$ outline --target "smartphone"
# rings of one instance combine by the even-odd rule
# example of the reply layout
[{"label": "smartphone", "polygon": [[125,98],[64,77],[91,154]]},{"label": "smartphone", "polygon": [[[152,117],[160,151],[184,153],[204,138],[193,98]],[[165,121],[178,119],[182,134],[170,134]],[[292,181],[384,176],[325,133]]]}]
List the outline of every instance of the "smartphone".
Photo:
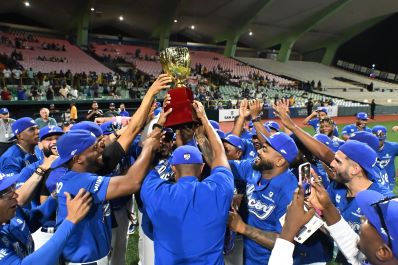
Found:
[{"label": "smartphone", "polygon": [[298,171],[299,169],[299,184],[300,182],[304,190],[304,193],[305,197],[309,196],[311,193],[311,174],[310,169],[311,171],[311,166],[309,162],[299,165]]}]

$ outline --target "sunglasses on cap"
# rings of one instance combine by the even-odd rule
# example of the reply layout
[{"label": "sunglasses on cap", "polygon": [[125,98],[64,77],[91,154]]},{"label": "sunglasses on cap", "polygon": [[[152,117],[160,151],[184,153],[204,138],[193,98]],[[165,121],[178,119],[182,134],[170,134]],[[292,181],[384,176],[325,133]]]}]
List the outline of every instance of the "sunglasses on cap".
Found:
[{"label": "sunglasses on cap", "polygon": [[387,197],[379,201],[372,204],[370,205],[375,209],[378,216],[381,222],[382,228],[385,232],[387,236],[388,240],[388,245],[392,250],[392,239],[389,232],[386,224],[381,206],[382,205],[390,201],[398,198],[398,196],[395,196],[391,197]]},{"label": "sunglasses on cap", "polygon": [[4,190],[0,192],[0,199],[4,199],[7,200],[11,199],[14,195],[16,188],[16,184],[12,184],[11,186]]}]

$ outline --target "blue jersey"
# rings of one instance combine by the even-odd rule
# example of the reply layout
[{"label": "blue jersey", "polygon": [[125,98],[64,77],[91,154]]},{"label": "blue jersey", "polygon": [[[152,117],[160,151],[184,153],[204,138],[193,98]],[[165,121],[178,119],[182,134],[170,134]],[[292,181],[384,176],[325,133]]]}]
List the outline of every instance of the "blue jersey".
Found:
[{"label": "blue jersey", "polygon": [[[360,131],[357,126],[355,125],[357,124],[349,124],[344,127],[342,131],[342,135],[348,134],[346,135],[353,136],[351,135],[355,133],[355,132]],[[367,127],[366,127],[361,130],[362,131],[364,131],[372,133],[372,132],[371,128]]]},{"label": "blue jersey", "polygon": [[[298,184],[296,177],[288,170],[283,173],[269,180],[261,178],[261,172],[257,171],[252,168],[253,160],[247,160],[239,161],[235,160],[230,162],[231,168],[235,178],[239,178],[247,183],[246,188],[246,194],[248,202],[248,209],[249,213],[247,223],[252,226],[265,231],[280,233],[282,228],[279,220],[286,212],[287,206],[291,201],[295,190]],[[267,264],[271,253],[271,250],[264,247],[249,238],[245,238],[244,245],[244,257],[246,265],[257,264]]]},{"label": "blue jersey", "polygon": [[37,158],[40,160],[44,159],[44,154],[42,150],[40,149],[38,145],[36,145],[34,149],[34,152]]},{"label": "blue jersey", "polygon": [[91,262],[102,258],[109,254],[111,238],[111,219],[109,202],[106,201],[106,194],[110,179],[106,177],[101,176],[91,173],[80,173],[69,170],[59,178],[57,185],[58,207],[56,218],[57,227],[63,222],[67,214],[66,198],[63,192],[68,192],[74,197],[79,191],[82,188],[91,193],[93,200],[91,209],[88,215],[80,222],[76,225],[73,233],[71,234],[63,251],[63,257],[65,261],[78,263]]},{"label": "blue jersey", "polygon": [[61,166],[51,170],[47,179],[45,183],[45,185],[49,192],[50,193],[54,192],[56,189],[56,185],[59,180],[59,178],[65,174],[68,170],[67,168]]},{"label": "blue jersey", "polygon": [[[319,118],[314,118],[310,120],[309,119],[308,124],[314,128],[316,134],[320,133],[320,127]],[[337,125],[335,124],[334,123],[333,136],[339,137],[337,136],[339,136],[338,129]]]},{"label": "blue jersey", "polygon": [[28,165],[37,161],[38,161],[38,159],[35,155],[29,154],[22,150],[18,145],[14,144],[7,151],[1,155],[0,162],[0,172],[7,174],[12,173],[16,174],[20,173],[22,169]]},{"label": "blue jersey", "polygon": [[[29,212],[18,208],[15,217],[11,219],[9,223],[0,226],[0,265],[42,264],[58,264],[58,260],[66,241],[67,236],[72,230],[74,226],[71,222],[65,221],[50,240],[38,250],[34,252],[34,245],[31,233],[40,227],[41,214],[37,215],[36,213],[42,209],[35,209]],[[56,205],[56,201],[51,198],[42,206],[55,211]]]},{"label": "blue jersey", "polygon": [[242,157],[242,160],[251,159],[255,158],[257,155],[257,151],[254,146],[252,142],[252,139],[242,139],[244,143],[245,147],[245,150]]},{"label": "blue jersey", "polygon": [[128,111],[124,110],[125,111],[120,111],[119,115],[125,117],[130,117],[130,115]]},{"label": "blue jersey", "polygon": [[379,149],[377,153],[378,155],[378,159],[377,163],[381,168],[385,169],[388,176],[388,180],[391,188],[393,188],[390,190],[393,190],[395,186],[395,157],[398,156],[398,143],[393,142],[385,141],[384,145],[380,151]]},{"label": "blue jersey", "polygon": [[390,190],[392,191],[394,187],[391,190],[391,186],[389,180],[388,175],[385,169],[381,168],[380,165],[376,164],[373,169],[375,170],[376,174],[373,176],[368,176],[370,180],[371,180],[378,183],[385,188]]},{"label": "blue jersey", "polygon": [[141,189],[141,197],[149,217],[153,224],[154,233],[155,264],[224,264],[223,253],[224,238],[229,210],[233,195],[233,177],[231,171],[224,167],[216,167],[211,172],[210,176],[200,182],[193,176],[186,176],[181,178],[175,183],[160,178],[156,170],[152,170],[145,179]]},{"label": "blue jersey", "polygon": [[[342,216],[349,224],[354,231],[358,233],[360,229],[360,218],[363,214],[356,201],[355,197],[347,198],[347,190],[345,186],[332,181],[328,188],[328,192],[332,202],[340,212]],[[374,181],[368,189],[376,191],[386,196],[393,196],[392,192],[375,182]]]}]

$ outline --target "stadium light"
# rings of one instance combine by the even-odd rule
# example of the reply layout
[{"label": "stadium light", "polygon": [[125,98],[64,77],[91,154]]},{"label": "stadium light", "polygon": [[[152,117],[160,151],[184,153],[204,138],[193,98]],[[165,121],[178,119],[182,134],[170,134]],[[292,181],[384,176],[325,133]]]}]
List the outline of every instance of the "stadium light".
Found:
[{"label": "stadium light", "polygon": [[176,19],[174,19],[174,23],[177,23],[179,21]]},{"label": "stadium light", "polygon": [[121,14],[121,16],[119,16],[119,20],[122,21],[124,20],[124,18]]},{"label": "stadium light", "polygon": [[372,68],[375,68],[376,65],[374,64],[372,64]]},{"label": "stadium light", "polygon": [[92,6],[90,10],[92,11],[95,11],[95,8],[93,7]]},{"label": "stadium light", "polygon": [[191,25],[190,29],[191,28],[193,31],[195,29],[195,25]]},{"label": "stadium light", "polygon": [[30,7],[30,2],[26,1],[25,0],[24,4],[26,7]]},{"label": "stadium light", "polygon": [[249,33],[249,36],[252,36],[253,34],[253,32],[251,30]]}]

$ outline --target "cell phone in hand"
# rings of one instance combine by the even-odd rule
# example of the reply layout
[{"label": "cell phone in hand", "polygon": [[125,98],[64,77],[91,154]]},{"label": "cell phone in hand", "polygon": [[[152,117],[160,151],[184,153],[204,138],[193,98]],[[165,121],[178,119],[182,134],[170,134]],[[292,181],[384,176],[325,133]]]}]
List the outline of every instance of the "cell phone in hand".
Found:
[{"label": "cell phone in hand", "polygon": [[300,182],[302,186],[304,191],[304,196],[307,197],[311,194],[311,166],[309,162],[299,165],[298,172],[299,170],[299,184]]}]

